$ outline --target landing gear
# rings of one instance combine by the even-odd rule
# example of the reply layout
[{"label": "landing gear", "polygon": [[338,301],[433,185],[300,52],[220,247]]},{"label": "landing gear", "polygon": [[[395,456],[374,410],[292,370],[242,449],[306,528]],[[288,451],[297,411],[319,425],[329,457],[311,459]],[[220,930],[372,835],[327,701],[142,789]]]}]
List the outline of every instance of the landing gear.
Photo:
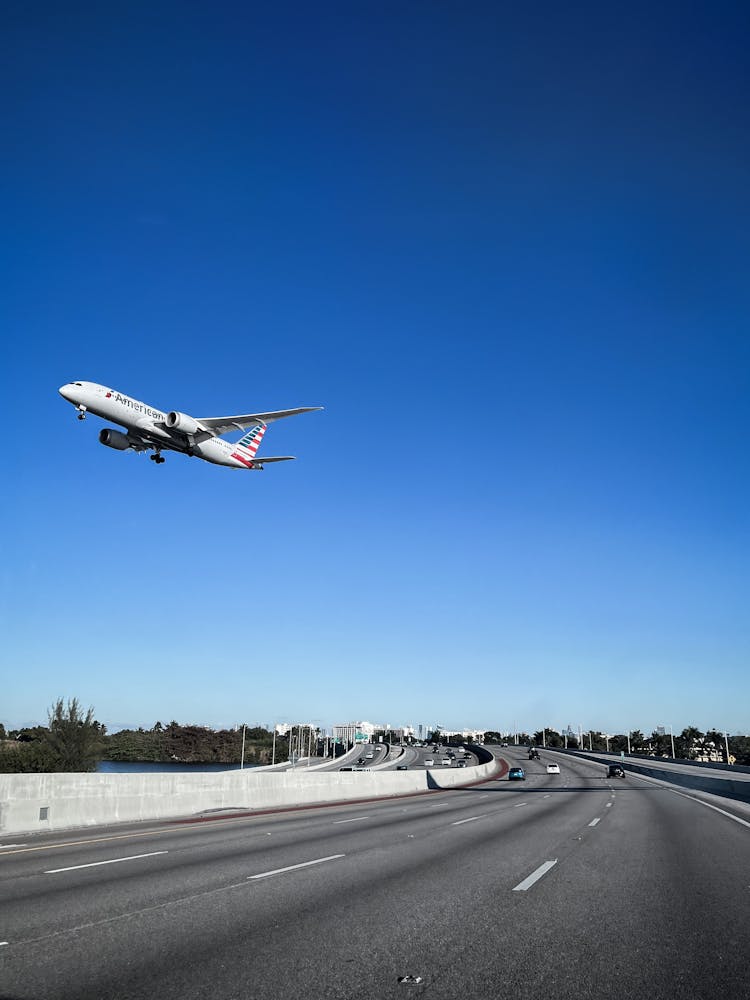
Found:
[{"label": "landing gear", "polygon": [[80,421],[85,420],[86,416],[86,407],[80,404],[77,408],[78,412],[77,416]]},{"label": "landing gear", "polygon": [[149,456],[151,460],[158,464],[164,464],[165,460],[158,451],[154,454]]}]

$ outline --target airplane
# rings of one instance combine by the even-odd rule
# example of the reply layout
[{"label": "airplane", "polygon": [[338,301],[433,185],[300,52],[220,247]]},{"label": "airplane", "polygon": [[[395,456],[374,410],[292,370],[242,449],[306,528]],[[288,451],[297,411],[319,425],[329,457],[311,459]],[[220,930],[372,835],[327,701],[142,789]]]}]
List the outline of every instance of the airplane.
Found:
[{"label": "airplane", "polygon": [[[125,433],[111,428],[104,428],[99,433],[99,441],[105,446],[121,451],[131,450],[138,452],[153,450],[149,458],[157,464],[165,463],[162,450],[175,451],[233,469],[262,470],[265,464],[293,460],[294,456],[256,457],[256,453],[269,423],[289,416],[324,409],[320,407],[305,407],[269,412],[220,417],[195,418],[178,411],[164,412],[98,383],[76,380],[60,387],[59,394],[75,406],[80,420],[84,420],[88,413],[113,421],[126,429]],[[245,430],[250,431],[234,444],[224,440],[221,436],[233,430]]]}]

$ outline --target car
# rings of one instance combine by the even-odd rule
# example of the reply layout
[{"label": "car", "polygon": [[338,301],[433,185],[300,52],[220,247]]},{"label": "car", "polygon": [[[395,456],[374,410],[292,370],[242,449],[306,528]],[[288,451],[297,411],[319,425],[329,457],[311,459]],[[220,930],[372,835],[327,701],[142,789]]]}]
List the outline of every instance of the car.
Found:
[{"label": "car", "polygon": [[509,770],[508,775],[508,781],[519,780],[525,780],[525,773],[522,767],[514,767]]},{"label": "car", "polygon": [[460,768],[464,768],[467,766],[465,761],[463,760],[462,760],[458,762],[457,766]]},{"label": "car", "polygon": [[402,764],[398,765],[397,764],[396,770],[404,770],[402,771],[408,770],[408,765]]},{"label": "car", "polygon": [[560,774],[560,769],[559,764],[555,763],[548,763],[546,767],[547,774]]},{"label": "car", "polygon": [[429,767],[434,766],[434,760],[430,758],[425,758],[424,763],[425,767]]},{"label": "car", "polygon": [[374,758],[374,754],[373,752],[369,752],[365,754],[366,759],[372,759]]},{"label": "car", "polygon": [[442,760],[442,764],[450,766],[451,764],[451,758],[449,757],[444,757]]},{"label": "car", "polygon": [[607,777],[624,777],[625,773],[624,769],[621,765],[617,764],[609,764],[607,772]]}]

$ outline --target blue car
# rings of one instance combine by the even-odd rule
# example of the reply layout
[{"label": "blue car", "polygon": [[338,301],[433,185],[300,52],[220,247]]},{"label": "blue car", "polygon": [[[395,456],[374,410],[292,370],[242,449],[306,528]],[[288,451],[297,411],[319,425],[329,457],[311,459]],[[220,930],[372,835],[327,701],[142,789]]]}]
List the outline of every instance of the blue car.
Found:
[{"label": "blue car", "polygon": [[509,770],[508,777],[508,781],[519,780],[525,780],[525,773],[522,767],[514,767]]}]

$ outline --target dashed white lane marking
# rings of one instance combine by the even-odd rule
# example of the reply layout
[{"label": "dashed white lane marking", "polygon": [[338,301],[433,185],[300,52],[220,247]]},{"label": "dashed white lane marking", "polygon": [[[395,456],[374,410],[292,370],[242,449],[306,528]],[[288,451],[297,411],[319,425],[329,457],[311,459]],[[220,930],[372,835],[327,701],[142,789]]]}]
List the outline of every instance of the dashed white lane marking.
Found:
[{"label": "dashed white lane marking", "polygon": [[543,795],[543,798],[547,798],[551,796],[550,795],[548,792],[547,794]]},{"label": "dashed white lane marking", "polygon": [[139,855],[107,860],[80,865],[66,867],[52,870],[48,870],[43,873],[47,874],[52,874],[93,867],[123,862],[133,860],[151,857],[169,853],[166,851],[159,851]]},{"label": "dashed white lane marking", "polygon": [[7,941],[0,941],[0,946],[6,946],[10,943]]},{"label": "dashed white lane marking", "polygon": [[606,803],[605,807],[607,808],[611,808],[613,804],[612,802],[608,802],[610,803]]},{"label": "dashed white lane marking", "polygon": [[[17,844],[0,844],[0,850],[4,849],[17,848],[25,847],[28,846],[24,843]],[[6,943],[5,941],[1,943]]]},{"label": "dashed white lane marking", "polygon": [[541,865],[524,880],[514,887],[512,891],[526,891],[530,888],[556,864],[558,859],[545,862]]},{"label": "dashed white lane marking", "polygon": [[521,807],[527,805],[527,803],[523,802],[524,803],[519,803],[515,804],[515,808]]},{"label": "dashed white lane marking", "polygon": [[451,825],[460,825],[474,821],[484,817],[487,814],[480,815],[471,817],[458,821],[452,823]]},{"label": "dashed white lane marking", "polygon": [[254,880],[264,878],[283,873],[304,868],[311,866],[320,864],[345,857],[343,853],[289,866],[282,868],[261,873],[248,877],[248,880]]},{"label": "dashed white lane marking", "polygon": [[588,824],[589,827],[593,827],[597,825],[600,821],[600,817],[598,817],[594,819]]},{"label": "dashed white lane marking", "polygon": [[354,822],[366,820],[370,818],[369,816],[360,816],[362,817],[357,817],[343,820],[335,821],[334,820],[333,825],[339,825]]}]

